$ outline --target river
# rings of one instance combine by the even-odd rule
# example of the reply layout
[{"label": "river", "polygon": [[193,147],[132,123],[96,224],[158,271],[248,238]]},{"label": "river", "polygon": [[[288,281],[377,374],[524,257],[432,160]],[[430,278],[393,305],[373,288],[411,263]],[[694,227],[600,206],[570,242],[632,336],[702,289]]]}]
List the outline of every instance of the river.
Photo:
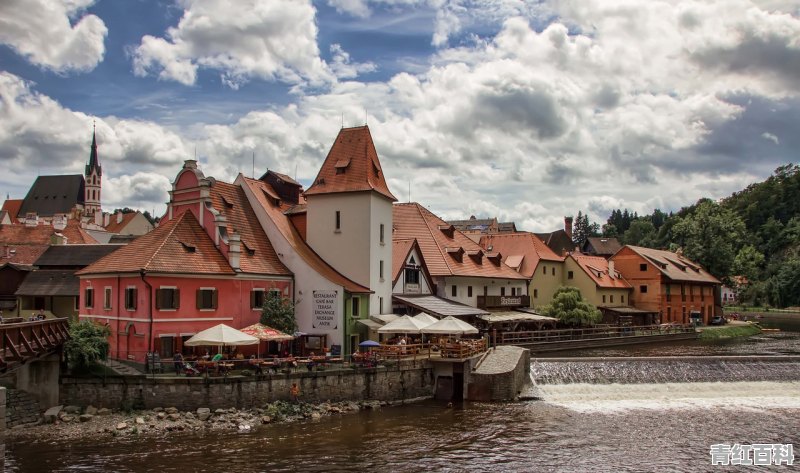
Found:
[{"label": "river", "polygon": [[[501,404],[467,403],[451,407],[434,401],[291,424],[263,426],[248,434],[221,434],[177,435],[172,438],[115,439],[101,445],[91,442],[12,442],[6,444],[6,471],[221,471],[244,472],[267,471],[393,471],[561,471],[565,472],[682,471],[734,471],[710,465],[709,447],[715,443],[744,444],[764,443],[793,444],[800,464],[800,379],[761,381],[612,384],[564,383],[539,386],[543,400]],[[764,334],[750,341],[725,346],[724,354],[799,353],[798,332]],[[765,470],[792,471],[796,467],[772,466]],[[684,355],[688,344],[674,349]],[[671,348],[661,349],[659,355],[670,354]]]}]

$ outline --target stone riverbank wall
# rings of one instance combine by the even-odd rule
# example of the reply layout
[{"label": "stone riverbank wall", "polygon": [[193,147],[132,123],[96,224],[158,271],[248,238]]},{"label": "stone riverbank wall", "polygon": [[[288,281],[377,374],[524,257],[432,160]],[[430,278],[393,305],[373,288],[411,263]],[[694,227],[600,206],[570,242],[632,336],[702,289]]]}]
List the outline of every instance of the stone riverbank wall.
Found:
[{"label": "stone riverbank wall", "polygon": [[513,346],[498,346],[488,351],[475,367],[469,377],[467,399],[474,401],[508,401],[516,399],[530,382],[530,352],[526,349]]},{"label": "stone riverbank wall", "polygon": [[348,369],[252,376],[232,376],[225,378],[120,376],[101,378],[62,378],[60,386],[60,403],[66,405],[105,407],[115,409],[148,409],[167,406],[189,411],[202,407],[215,408],[245,408],[261,406],[269,402],[291,399],[291,386],[296,383],[300,391],[299,400],[307,402],[362,400],[397,401],[432,396],[434,379],[431,364],[425,361],[403,363],[390,367]]}]

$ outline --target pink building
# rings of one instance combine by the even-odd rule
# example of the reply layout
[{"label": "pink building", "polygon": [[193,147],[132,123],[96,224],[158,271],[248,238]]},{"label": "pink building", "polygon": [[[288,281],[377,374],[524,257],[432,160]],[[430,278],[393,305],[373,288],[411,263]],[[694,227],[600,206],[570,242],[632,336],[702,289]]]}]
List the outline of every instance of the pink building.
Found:
[{"label": "pink building", "polygon": [[158,228],[77,273],[81,279],[81,297],[80,318],[110,325],[110,357],[144,363],[147,352],[157,351],[165,359],[184,349],[183,342],[197,332],[221,323],[240,328],[258,322],[264,298],[272,290],[289,299],[294,295],[292,273],[281,263],[241,187],[207,178],[198,170],[195,161],[188,160],[175,180],[167,213]]}]

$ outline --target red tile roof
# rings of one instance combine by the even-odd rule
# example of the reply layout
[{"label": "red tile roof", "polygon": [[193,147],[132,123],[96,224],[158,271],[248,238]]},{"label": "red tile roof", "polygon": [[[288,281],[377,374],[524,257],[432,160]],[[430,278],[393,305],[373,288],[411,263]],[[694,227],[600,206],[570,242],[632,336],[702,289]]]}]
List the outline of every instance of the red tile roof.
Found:
[{"label": "red tile roof", "polygon": [[433,276],[453,276],[484,277],[514,279],[525,279],[527,278],[501,262],[497,265],[491,261],[491,257],[496,256],[497,252],[487,252],[471,239],[422,206],[416,203],[406,203],[393,205],[393,241],[400,240],[416,239],[429,273]]},{"label": "red tile roof", "polygon": [[281,262],[259,222],[241,186],[220,181],[216,181],[209,192],[214,208],[226,217],[229,235],[235,230],[241,236],[242,248],[240,260],[240,268],[242,272],[275,275],[291,276],[292,272]]},{"label": "red tile roof", "polygon": [[642,257],[655,267],[665,276],[675,281],[702,282],[716,284],[720,284],[720,281],[699,265],[686,258],[679,254],[664,250],[659,250],[629,245],[625,245],[620,251],[628,248]]},{"label": "red tile roof", "polygon": [[158,228],[126,245],[77,272],[78,275],[135,272],[142,270],[153,272],[193,274],[218,274],[231,275],[235,273],[224,256],[216,247],[204,229],[200,225],[192,212],[187,210],[171,220],[163,222]]},{"label": "red tile roof", "polygon": [[393,239],[392,244],[393,245],[392,250],[392,279],[393,283],[396,282],[404,267],[409,253],[415,245],[415,239],[405,239],[403,240]]},{"label": "red tile roof", "polygon": [[398,200],[390,191],[384,177],[378,156],[368,126],[352,128],[345,128],[341,129],[310,188],[304,192],[305,196],[333,193],[368,191],[374,190],[392,201]]},{"label": "red tile roof", "polygon": [[10,245],[0,244],[0,266],[6,263],[10,263],[16,265],[22,265],[31,266],[50,246],[46,244],[24,245]]},{"label": "red tile roof", "polygon": [[[356,283],[339,273],[319,256],[305,241],[285,213],[286,212],[297,207],[290,204],[283,204],[277,207],[266,195],[274,192],[270,185],[263,181],[251,179],[240,175],[237,181],[248,188],[266,214],[297,254],[301,258],[320,275],[330,281],[341,286],[350,293],[371,293],[370,289]],[[254,222],[258,225],[254,215]]]},{"label": "red tile roof", "polygon": [[118,223],[116,214],[110,216],[110,220],[109,224],[105,228],[105,230],[110,233],[120,233],[136,216],[138,212],[133,212],[129,213],[122,214],[122,220]]},{"label": "red tile roof", "polygon": [[3,204],[0,210],[4,210],[8,212],[13,222],[17,222],[19,210],[21,207],[24,200],[22,199],[7,199]]},{"label": "red tile roof", "polygon": [[524,277],[531,278],[536,270],[540,260],[555,261],[563,261],[563,257],[557,255],[535,234],[526,232],[503,234],[494,234],[482,236],[480,240],[480,245],[488,250],[491,246],[491,251],[500,252],[503,256],[506,263],[514,266]]},{"label": "red tile roof", "polygon": [[[49,224],[44,223],[34,226],[27,226],[23,224],[0,225],[0,244],[14,244],[18,245],[39,244],[50,244],[51,236],[58,232]],[[69,219],[65,228],[60,233],[67,238],[67,244],[97,244],[98,242],[87,232],[80,227],[80,223],[77,220]]]},{"label": "red tile roof", "polygon": [[581,268],[595,283],[599,287],[613,289],[630,289],[632,286],[623,278],[619,272],[615,270],[615,274],[613,278],[609,275],[608,259],[600,256],[592,256],[577,254],[572,254],[567,257],[575,260]]}]

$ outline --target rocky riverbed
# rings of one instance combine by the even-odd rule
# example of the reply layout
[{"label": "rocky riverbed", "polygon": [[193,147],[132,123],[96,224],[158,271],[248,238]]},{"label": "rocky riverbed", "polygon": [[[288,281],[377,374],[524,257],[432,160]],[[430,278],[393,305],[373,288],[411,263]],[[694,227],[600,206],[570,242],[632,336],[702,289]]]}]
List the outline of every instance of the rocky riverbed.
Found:
[{"label": "rocky riverbed", "polygon": [[258,408],[242,409],[218,409],[200,408],[195,411],[179,411],[176,407],[155,408],[151,410],[124,412],[96,408],[89,406],[84,409],[77,406],[54,407],[48,410],[39,422],[16,427],[6,431],[7,439],[34,439],[38,441],[62,441],[72,439],[102,438],[126,436],[160,436],[205,431],[219,431],[248,432],[267,424],[319,419],[326,416],[347,414],[366,409],[378,409],[391,403],[375,401],[344,402],[312,404],[277,401]]}]

